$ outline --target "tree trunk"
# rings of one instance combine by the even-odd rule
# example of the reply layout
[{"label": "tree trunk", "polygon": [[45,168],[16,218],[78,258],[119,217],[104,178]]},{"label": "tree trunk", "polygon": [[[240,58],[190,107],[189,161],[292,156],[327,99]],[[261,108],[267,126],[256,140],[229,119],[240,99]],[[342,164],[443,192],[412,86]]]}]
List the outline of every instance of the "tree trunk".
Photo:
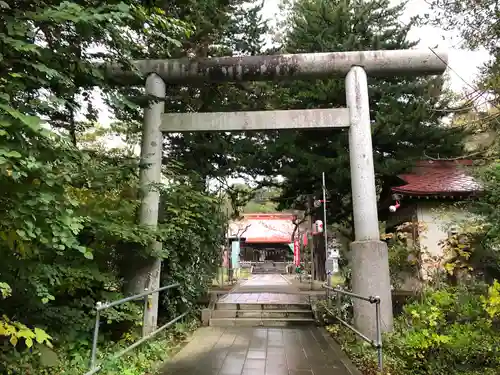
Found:
[{"label": "tree trunk", "polygon": [[[316,279],[322,281],[326,281],[326,268],[325,270],[326,262],[326,251],[324,233],[319,233],[314,236],[314,246],[315,250],[314,257],[314,262]],[[315,214],[314,216],[315,220],[324,220],[322,210],[318,209],[319,210],[315,210]]]},{"label": "tree trunk", "polygon": [[[312,250],[312,266],[311,273],[313,280],[326,281],[326,271],[325,266],[326,258],[326,252],[324,235],[321,233],[312,236],[311,246]],[[307,203],[311,232],[315,232],[314,231],[315,220],[324,220],[323,215],[322,209],[313,209],[313,202],[314,200],[312,195],[309,195]]]},{"label": "tree trunk", "polygon": [[[312,211],[313,209],[313,196],[309,194],[307,201],[307,209],[306,213],[308,217],[308,227],[311,234],[310,239],[308,243],[308,247],[310,256],[311,266],[311,279],[314,280],[316,279],[315,276],[316,275],[315,270],[315,261],[314,263],[315,254],[314,247],[315,249],[314,238],[312,234],[314,231],[314,224]],[[307,268],[307,262],[306,265]]]}]

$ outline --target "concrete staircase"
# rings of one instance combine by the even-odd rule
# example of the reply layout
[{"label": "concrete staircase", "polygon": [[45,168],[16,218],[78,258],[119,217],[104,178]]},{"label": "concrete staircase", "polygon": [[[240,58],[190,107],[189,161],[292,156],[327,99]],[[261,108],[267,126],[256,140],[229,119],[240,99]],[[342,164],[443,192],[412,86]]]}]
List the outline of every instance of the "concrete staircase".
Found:
[{"label": "concrete staircase", "polygon": [[309,303],[280,304],[278,303],[217,303],[214,310],[211,313],[210,326],[221,327],[241,326],[252,327],[279,327],[303,325],[309,325],[314,323],[313,312]]},{"label": "concrete staircase", "polygon": [[253,269],[252,274],[285,274],[286,272],[286,263],[280,262],[265,262],[263,263],[258,263],[254,265]]}]

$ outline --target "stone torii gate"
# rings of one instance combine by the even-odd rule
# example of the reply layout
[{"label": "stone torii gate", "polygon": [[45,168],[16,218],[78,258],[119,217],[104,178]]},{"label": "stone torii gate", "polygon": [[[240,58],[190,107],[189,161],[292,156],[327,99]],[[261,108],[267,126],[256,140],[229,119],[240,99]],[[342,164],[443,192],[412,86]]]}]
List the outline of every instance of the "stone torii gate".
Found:
[{"label": "stone torii gate", "polygon": [[[353,292],[366,296],[380,296],[381,302],[382,330],[392,331],[393,321],[391,290],[387,246],[380,240],[372,147],[367,76],[437,75],[445,72],[448,57],[446,53],[427,50],[393,50],[389,51],[370,51],[230,57],[198,59],[158,60],[143,60],[133,62],[137,72],[123,70],[120,66],[107,66],[106,74],[122,85],[140,85],[146,76],[146,94],[163,101],[152,101],[145,111],[142,137],[140,182],[143,193],[140,211],[140,224],[156,227],[158,220],[159,192],[153,186],[161,181],[162,145],[162,132],[227,131],[334,128],[349,127],[349,144],[355,240],[351,245],[352,263],[352,282]],[[166,93],[166,84],[198,84],[204,82],[221,82],[331,78],[345,78],[347,108],[242,112],[206,113],[164,113],[164,100]],[[376,323],[375,309],[370,304],[354,300],[354,321],[356,328],[368,336],[375,339]],[[161,260],[152,258],[145,268],[137,270],[136,279],[130,281],[139,288],[155,289],[159,287]],[[147,331],[151,332],[157,326],[158,298],[157,294],[147,314]]]}]

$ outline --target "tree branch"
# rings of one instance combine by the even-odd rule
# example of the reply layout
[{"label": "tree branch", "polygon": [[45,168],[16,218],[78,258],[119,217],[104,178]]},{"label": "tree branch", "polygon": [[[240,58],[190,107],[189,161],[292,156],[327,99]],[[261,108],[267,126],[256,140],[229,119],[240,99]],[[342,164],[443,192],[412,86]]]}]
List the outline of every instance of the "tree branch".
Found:
[{"label": "tree branch", "polygon": [[430,160],[437,161],[452,161],[468,159],[469,158],[483,154],[487,150],[482,150],[480,151],[474,152],[463,156],[452,158],[446,158],[432,157],[426,154],[425,150],[424,152],[424,156]]}]

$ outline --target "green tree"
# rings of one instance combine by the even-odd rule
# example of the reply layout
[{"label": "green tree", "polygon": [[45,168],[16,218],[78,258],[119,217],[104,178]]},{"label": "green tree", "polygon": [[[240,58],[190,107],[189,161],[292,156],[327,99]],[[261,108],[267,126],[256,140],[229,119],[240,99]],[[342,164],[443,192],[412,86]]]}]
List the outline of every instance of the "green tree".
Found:
[{"label": "green tree", "polygon": [[280,192],[278,188],[264,186],[258,189],[255,193],[254,197],[248,202],[244,208],[244,211],[248,213],[271,212],[277,212],[277,199],[279,198]]},{"label": "green tree", "polygon": [[258,184],[254,187],[244,184],[234,184],[225,188],[224,191],[226,206],[232,217],[237,218],[243,213],[254,213],[275,212],[277,209],[277,204],[276,200],[280,194],[279,189],[272,187],[262,187]]},{"label": "green tree", "polygon": [[[446,112],[440,109],[446,108],[447,101],[442,92],[442,78],[387,77],[389,78],[369,78],[370,109],[373,129],[372,133],[377,184],[380,193],[384,193],[390,186],[395,175],[400,173],[414,161],[427,155],[452,155],[461,152],[463,133],[461,129],[451,129],[441,125],[439,121]],[[389,0],[380,0],[365,2],[341,0],[304,0],[293,3],[285,20],[282,51],[288,53],[309,53],[333,51],[409,49],[418,43],[408,40],[407,36],[415,22],[404,25],[399,21],[406,4],[391,6]],[[352,224],[352,219],[347,131],[323,129],[312,131],[294,131],[267,133],[259,138],[262,145],[256,152],[255,160],[260,160],[259,173],[270,175],[281,175],[286,179],[282,186],[280,208],[294,205],[304,208],[307,195],[321,196],[321,173],[326,172],[329,204],[329,222]],[[313,82],[297,81],[276,84],[273,88],[275,94],[267,105],[277,109],[346,107],[344,81],[337,79],[324,79]],[[316,262],[317,275],[324,278],[324,246],[319,239]],[[314,215],[321,217],[321,208]]]},{"label": "green tree", "polygon": [[[191,23],[193,31],[167,52],[162,48],[148,47],[135,57],[161,58],[199,58],[241,55],[254,55],[261,52],[265,34],[269,30],[260,13],[264,3],[259,0],[237,0],[191,1],[187,3],[172,0],[163,2],[162,7],[166,12]],[[165,134],[165,163],[180,163],[184,165],[186,174],[202,188],[208,188],[208,178],[224,178],[231,174],[245,173],[238,162],[231,156],[235,148],[242,154],[252,155],[253,145],[242,139],[239,134],[229,134],[202,132],[174,134]],[[208,83],[197,86],[189,85],[172,85],[167,87],[166,100],[166,111],[175,113],[192,112],[204,112],[259,109],[261,104],[259,87],[264,85],[215,84]],[[114,125],[115,130],[129,139],[137,139],[142,121],[142,107],[146,104],[141,88],[129,88],[120,91],[123,96],[134,99],[121,106],[116,112],[119,121]],[[112,105],[115,96],[110,94],[108,101]]]},{"label": "green tree", "polygon": [[500,38],[500,27],[498,21],[500,17],[500,8],[496,0],[432,0],[427,2],[431,5],[432,13],[423,15],[422,23],[441,27],[446,30],[459,33],[460,39],[460,46],[473,50],[484,48],[489,52],[491,58],[482,68],[477,90],[490,94],[485,98],[497,109],[481,122],[493,127],[498,130],[500,122],[500,48],[498,42]]},{"label": "green tree", "polygon": [[[95,125],[96,112],[92,105],[92,85],[99,85],[118,114],[131,118],[138,107],[123,96],[128,90],[117,91],[94,65],[96,61],[117,61],[127,65],[131,58],[147,57],[151,50],[166,57],[190,36],[191,26],[160,7],[160,2],[115,1],[99,4],[89,1],[19,1],[0,2],[0,182],[2,186],[0,222],[0,290],[3,301],[0,307],[0,335],[12,344],[0,348],[0,373],[40,373],[40,346],[53,338],[61,358],[72,357],[71,361],[61,364],[53,373],[80,373],[88,354],[89,333],[93,323],[95,302],[122,298],[126,264],[131,255],[152,256],[143,249],[152,239],[160,239],[165,245],[161,255],[167,270],[179,270],[171,277],[183,284],[182,306],[171,305],[177,310],[191,306],[213,275],[221,241],[223,217],[218,210],[220,204],[214,197],[184,182],[175,166],[165,169],[170,185],[163,187],[163,222],[155,232],[139,226],[136,221],[138,198],[138,160],[133,154],[122,151],[109,151],[95,144],[107,132]],[[137,324],[141,309],[131,303],[107,312],[102,332],[108,338],[118,339]],[[179,240],[187,234],[189,242]],[[214,261],[200,263],[200,259]]]},{"label": "green tree", "polygon": [[[263,37],[267,30],[267,25],[260,13],[264,2],[252,0],[239,0],[231,1],[219,0],[214,3],[193,2],[193,14],[197,16],[191,19],[196,29],[189,41],[190,50],[180,49],[173,56],[182,57],[189,53],[195,57],[208,57],[243,55],[254,55],[262,52]],[[169,159],[181,162],[189,173],[193,172],[201,186],[206,187],[208,178],[222,178],[244,172],[240,162],[232,157],[236,151],[240,155],[251,155],[255,146],[242,139],[241,134],[198,132],[171,135],[167,135],[166,155]],[[259,109],[262,102],[259,88],[264,85],[216,84],[208,83],[197,87],[189,86],[178,86],[169,88],[167,103],[167,112],[200,112],[235,111]]]}]

